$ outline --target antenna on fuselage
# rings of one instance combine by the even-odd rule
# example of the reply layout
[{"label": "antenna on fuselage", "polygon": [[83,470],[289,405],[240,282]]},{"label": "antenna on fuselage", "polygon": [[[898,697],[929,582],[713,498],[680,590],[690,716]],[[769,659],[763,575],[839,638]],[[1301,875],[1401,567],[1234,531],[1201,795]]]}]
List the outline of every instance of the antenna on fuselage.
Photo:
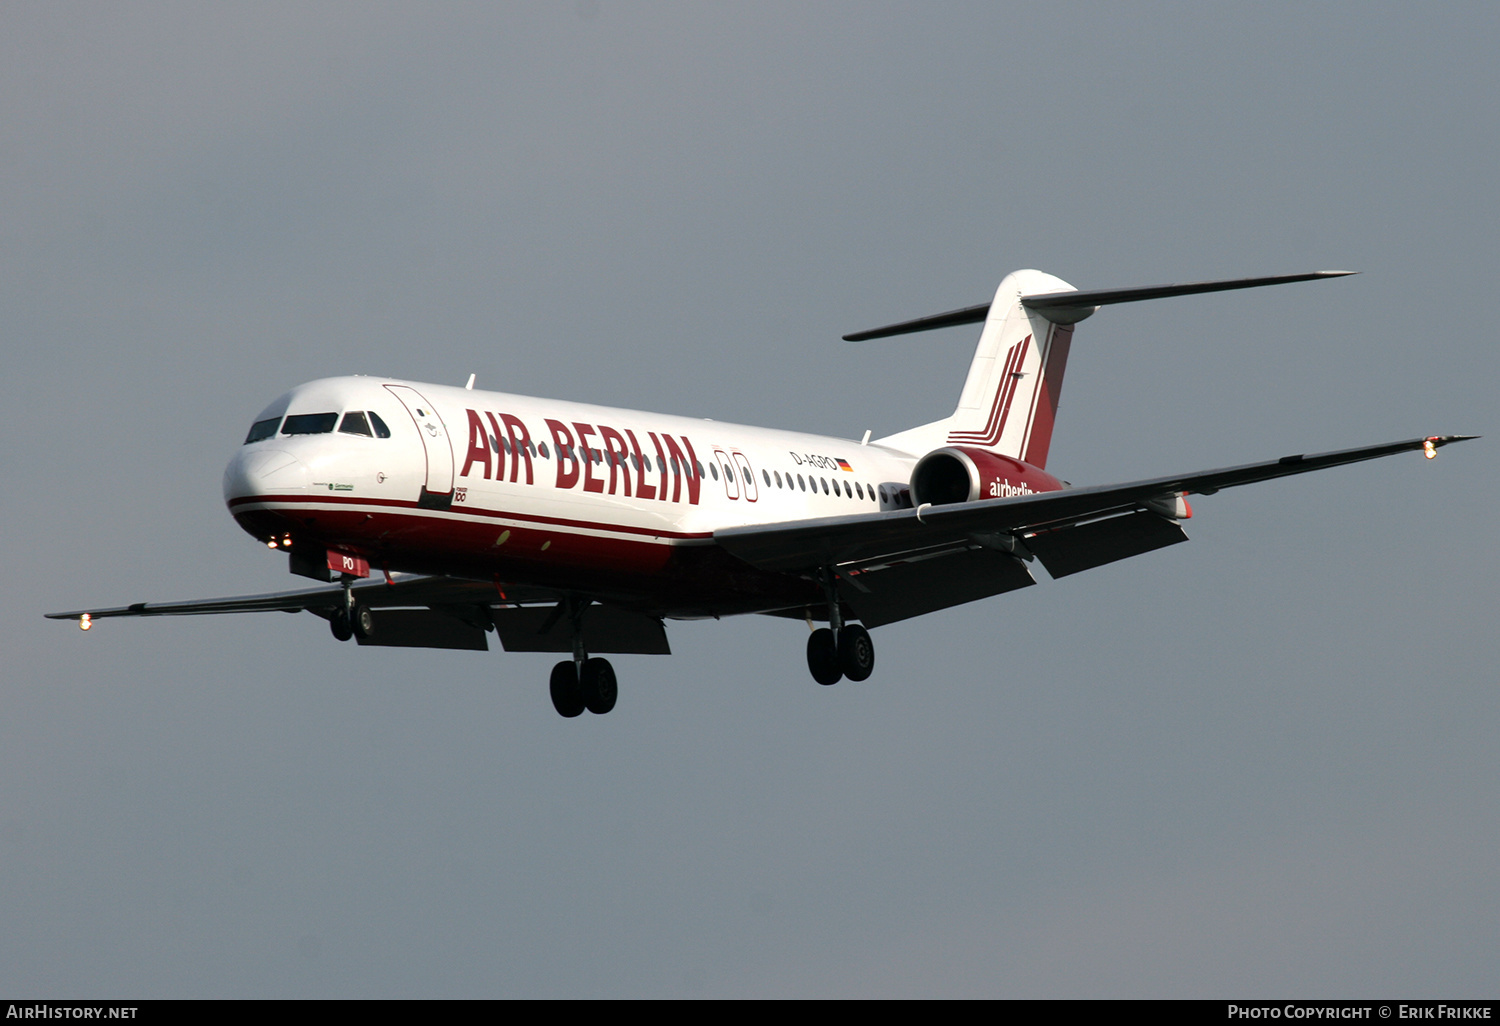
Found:
[{"label": "antenna on fuselage", "polygon": [[476,373],[471,373],[465,386],[464,386],[466,390],[472,390],[474,386],[476,378]]}]

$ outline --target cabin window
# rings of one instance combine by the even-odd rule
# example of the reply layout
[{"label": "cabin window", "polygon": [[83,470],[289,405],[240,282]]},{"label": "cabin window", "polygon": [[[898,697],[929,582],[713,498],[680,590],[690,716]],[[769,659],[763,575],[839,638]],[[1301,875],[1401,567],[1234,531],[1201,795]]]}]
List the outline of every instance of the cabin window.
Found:
[{"label": "cabin window", "polygon": [[716,465],[714,463],[710,463],[709,466],[710,473],[712,474],[714,480],[718,480],[718,473]]},{"label": "cabin window", "polygon": [[247,435],[244,444],[260,441],[275,435],[282,418],[277,417],[256,422],[252,426]]},{"label": "cabin window", "polygon": [[339,418],[337,412],[295,415],[286,417],[281,429],[282,435],[302,435],[331,433]]},{"label": "cabin window", "polygon": [[826,496],[829,492],[829,488],[827,480],[820,478],[822,489]]},{"label": "cabin window", "polygon": [[549,456],[547,444],[545,442],[537,443],[536,451],[540,453],[541,458],[546,459],[550,458]]},{"label": "cabin window", "polygon": [[340,433],[359,435],[373,438],[373,434],[365,413],[360,411],[352,411],[345,414],[339,428]]},{"label": "cabin window", "polygon": [[768,487],[771,485],[771,479],[769,473],[763,468],[762,474],[765,485]]},{"label": "cabin window", "polygon": [[802,475],[798,474],[797,479],[799,489],[806,491],[806,486]]},{"label": "cabin window", "polygon": [[857,482],[855,484],[856,495],[860,500],[864,500],[864,492],[861,483]]}]

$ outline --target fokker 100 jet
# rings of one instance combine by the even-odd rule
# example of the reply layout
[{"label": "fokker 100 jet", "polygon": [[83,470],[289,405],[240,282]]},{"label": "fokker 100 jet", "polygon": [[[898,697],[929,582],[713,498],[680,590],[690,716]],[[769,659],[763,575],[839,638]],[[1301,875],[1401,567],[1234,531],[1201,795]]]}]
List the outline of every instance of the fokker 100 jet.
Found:
[{"label": "fokker 100 jet", "polygon": [[1472,436],[1437,436],[1112,485],[1075,487],[1047,472],[1049,446],[1075,325],[1104,305],[1334,277],[1336,272],[1083,292],[1046,273],[1028,269],[1007,275],[990,303],[847,336],[850,341],[983,322],[978,347],[952,415],[881,439],[860,441],[473,390],[377,377],[339,377],[301,384],[257,415],[223,477],[225,503],[239,525],[262,544],[287,553],[291,573],[325,582],[321,587],[272,594],[48,614],[84,627],[106,617],[306,610],[328,621],[334,638],[366,645],[485,650],[492,631],[507,651],[567,653],[551,673],[551,701],[564,717],[609,712],[618,698],[615,672],[601,653],[668,654],[664,621],[756,613],[806,620],[808,669],[820,685],[868,678],[875,663],[869,629],[1034,584],[1032,562],[1057,578],[1187,540],[1179,522],[1191,516],[1188,496],[1408,451],[1432,457],[1440,446]]}]

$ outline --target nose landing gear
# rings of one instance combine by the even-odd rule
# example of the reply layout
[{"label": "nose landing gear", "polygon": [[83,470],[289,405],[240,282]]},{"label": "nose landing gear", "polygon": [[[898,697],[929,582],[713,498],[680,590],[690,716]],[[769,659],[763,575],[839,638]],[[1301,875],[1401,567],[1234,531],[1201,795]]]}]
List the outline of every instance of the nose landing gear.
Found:
[{"label": "nose landing gear", "polygon": [[342,577],[344,595],[342,606],[334,611],[329,620],[331,632],[337,641],[347,641],[356,636],[362,639],[372,639],[375,634],[375,622],[372,610],[366,605],[355,600],[352,593],[352,583],[355,578],[347,574]]}]

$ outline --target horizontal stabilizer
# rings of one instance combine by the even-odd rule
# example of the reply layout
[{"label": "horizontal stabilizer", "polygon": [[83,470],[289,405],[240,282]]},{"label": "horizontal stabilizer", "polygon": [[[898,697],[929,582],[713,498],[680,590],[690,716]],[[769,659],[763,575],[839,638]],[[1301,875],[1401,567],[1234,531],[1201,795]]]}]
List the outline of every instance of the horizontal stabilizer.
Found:
[{"label": "horizontal stabilizer", "polygon": [[843,336],[844,341],[862,341],[944,328],[985,322],[991,306],[989,302],[978,305]]},{"label": "horizontal stabilizer", "polygon": [[[1023,296],[1020,303],[1027,309],[1034,310],[1053,323],[1072,324],[1089,316],[1101,306],[1171,297],[1242,289],[1346,276],[1358,272],[1342,271],[1321,271],[1301,274],[1089,291],[1069,291]],[[845,341],[861,341],[969,324],[982,323],[988,316],[991,304],[987,303],[843,336]]]},{"label": "horizontal stabilizer", "polygon": [[1149,286],[1123,289],[1065,292],[1021,297],[1023,307],[1037,311],[1053,323],[1074,323],[1087,317],[1101,306],[1179,296],[1244,289],[1351,275],[1358,272],[1342,271],[1322,271],[1302,274]]}]

